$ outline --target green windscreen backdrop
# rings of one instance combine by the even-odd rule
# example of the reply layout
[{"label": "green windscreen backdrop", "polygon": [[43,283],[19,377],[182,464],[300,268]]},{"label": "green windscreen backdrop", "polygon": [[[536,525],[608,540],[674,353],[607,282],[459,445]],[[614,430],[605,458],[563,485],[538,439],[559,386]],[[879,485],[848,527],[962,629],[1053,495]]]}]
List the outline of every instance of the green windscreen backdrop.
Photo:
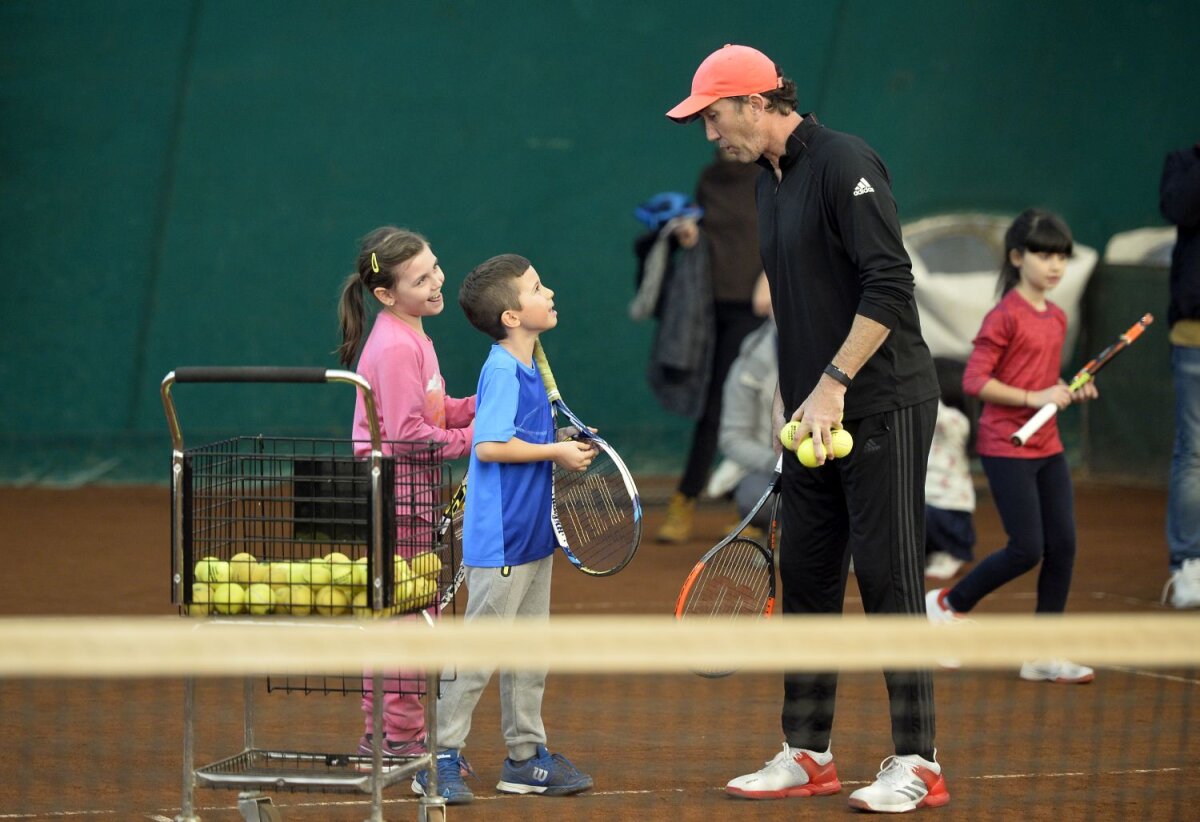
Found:
[{"label": "green windscreen backdrop", "polygon": [[[1117,231],[1160,223],[1156,191],[1164,153],[1200,139],[1200,65],[1194,2],[959,2],[856,0],[771,4],[603,2],[310,2],[11,0],[0,5],[0,251],[4,280],[0,398],[0,482],[165,481],[170,445],[158,389],[165,373],[184,365],[335,365],[337,297],[361,236],[382,223],[408,226],[428,235],[447,272],[447,311],[427,323],[452,395],[471,395],[490,341],[466,323],[453,298],[466,271],[487,256],[513,250],[529,257],[556,294],[561,323],[544,341],[566,397],[643,471],[678,471],[691,424],[656,407],[643,379],[653,328],[627,319],[634,277],[634,205],[659,190],[689,190],[711,154],[698,126],[674,126],[662,113],[686,94],[697,62],[725,42],[749,43],[771,55],[798,84],[802,110],[816,110],[828,126],[862,135],[888,162],[903,220],[956,210],[1010,213],[1035,204],[1062,212],[1082,242],[1099,249]],[[1172,419],[1164,317],[1111,372],[1112,390],[1086,415],[1072,409],[1062,420],[1080,468],[1163,481]],[[175,389],[186,445],[228,434],[347,435],[354,397],[347,386],[184,386]],[[1165,273],[1100,270],[1089,287],[1082,347],[1103,343],[1143,311],[1166,309]]]}]

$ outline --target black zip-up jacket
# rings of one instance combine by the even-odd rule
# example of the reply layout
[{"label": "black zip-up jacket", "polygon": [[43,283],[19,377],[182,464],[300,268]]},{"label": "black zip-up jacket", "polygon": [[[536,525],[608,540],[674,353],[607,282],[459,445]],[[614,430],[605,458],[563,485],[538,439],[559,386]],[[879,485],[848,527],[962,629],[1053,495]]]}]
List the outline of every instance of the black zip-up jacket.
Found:
[{"label": "black zip-up jacket", "polygon": [[1180,319],[1200,319],[1200,143],[1191,148],[1172,152],[1166,158],[1160,186],[1160,209],[1164,217],[1177,226],[1177,239],[1173,250],[1170,274],[1170,295],[1168,322],[1172,325]]},{"label": "black zip-up jacket", "polygon": [[859,138],[826,128],[809,112],[790,137],[780,163],[783,179],[777,183],[773,169],[764,157],[758,161],[765,169],[758,181],[759,244],[770,287],[779,335],[781,393],[789,416],[809,394],[849,333],[856,313],[890,328],[887,339],[856,375],[844,398],[845,421],[906,407],[937,397],[939,388],[931,356],[922,336],[915,301],[911,264],[903,245],[887,167],[869,146]]}]

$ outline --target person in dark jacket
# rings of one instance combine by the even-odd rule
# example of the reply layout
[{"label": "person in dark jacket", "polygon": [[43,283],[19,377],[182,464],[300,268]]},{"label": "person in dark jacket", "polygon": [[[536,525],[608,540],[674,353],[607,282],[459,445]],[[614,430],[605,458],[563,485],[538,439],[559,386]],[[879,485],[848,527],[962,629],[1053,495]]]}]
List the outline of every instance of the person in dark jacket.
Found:
[{"label": "person in dark jacket", "polygon": [[[697,184],[695,202],[702,213],[690,219],[684,217],[671,229],[672,238],[690,261],[703,260],[703,270],[687,269],[691,278],[703,277],[703,283],[682,279],[679,265],[659,305],[660,326],[649,376],[657,397],[666,409],[695,419],[684,470],[656,536],[657,542],[685,543],[691,535],[695,502],[706,484],[717,453],[724,382],[745,338],[762,324],[765,315],[753,306],[753,295],[762,270],[756,236],[755,201],[756,170],[717,153],[712,162],[702,170]],[[671,314],[679,308],[700,312],[701,339],[694,339],[679,332]],[[644,267],[650,245],[644,236],[635,243],[635,250]],[[690,368],[671,368],[671,361],[693,363]],[[678,350],[676,358],[667,357],[668,350]]]},{"label": "person in dark jacket", "polygon": [[[924,484],[939,392],[933,361],[919,329],[910,261],[904,249],[888,168],[863,139],[826,128],[812,113],[798,114],[795,86],[765,54],[745,46],[729,45],[708,56],[694,74],[691,95],[666,114],[679,123],[701,118],[707,138],[739,161],[761,166],[756,192],[759,243],[779,332],[779,428],[786,418],[800,422],[799,439],[812,433],[819,466],[806,469],[794,458],[784,460],[780,562],[784,613],[841,613],[851,557],[867,612],[924,615]],[[761,770],[728,782],[727,793],[752,798],[819,795],[841,791],[830,746],[837,673],[786,673],[782,717],[784,749]],[[929,671],[885,673],[890,702],[895,755],[886,758],[875,782],[850,794],[850,806],[863,810],[901,812],[947,804],[950,798],[936,757],[932,677]],[[832,460],[831,430],[843,426],[854,436],[854,449],[843,458]]]},{"label": "person in dark jacket", "polygon": [[1168,493],[1167,533],[1169,549],[1171,604],[1178,608],[1200,607],[1200,142],[1190,148],[1172,152],[1166,158],[1160,186],[1160,208],[1164,217],[1177,226],[1177,237],[1172,256],[1168,318],[1170,326],[1171,361],[1176,397],[1176,426]]}]

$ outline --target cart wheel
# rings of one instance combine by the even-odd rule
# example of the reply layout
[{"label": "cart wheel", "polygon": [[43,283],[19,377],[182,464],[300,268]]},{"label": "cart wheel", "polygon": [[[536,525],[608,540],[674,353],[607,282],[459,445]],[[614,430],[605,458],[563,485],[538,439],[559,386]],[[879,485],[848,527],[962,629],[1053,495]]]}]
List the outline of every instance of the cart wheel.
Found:
[{"label": "cart wheel", "polygon": [[431,802],[427,803],[425,797],[419,802],[418,818],[418,822],[447,822],[446,806],[444,802]]},{"label": "cart wheel", "polygon": [[245,822],[283,822],[279,812],[273,805],[270,797],[256,792],[239,794],[238,803],[238,809]]}]

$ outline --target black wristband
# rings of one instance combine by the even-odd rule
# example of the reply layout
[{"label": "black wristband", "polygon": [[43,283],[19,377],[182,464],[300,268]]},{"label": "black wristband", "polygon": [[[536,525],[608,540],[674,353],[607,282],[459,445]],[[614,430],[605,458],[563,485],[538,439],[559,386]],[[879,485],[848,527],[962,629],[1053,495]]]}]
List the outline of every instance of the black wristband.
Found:
[{"label": "black wristband", "polygon": [[851,385],[851,377],[845,372],[831,362],[824,368],[824,373],[838,382],[848,389]]}]

